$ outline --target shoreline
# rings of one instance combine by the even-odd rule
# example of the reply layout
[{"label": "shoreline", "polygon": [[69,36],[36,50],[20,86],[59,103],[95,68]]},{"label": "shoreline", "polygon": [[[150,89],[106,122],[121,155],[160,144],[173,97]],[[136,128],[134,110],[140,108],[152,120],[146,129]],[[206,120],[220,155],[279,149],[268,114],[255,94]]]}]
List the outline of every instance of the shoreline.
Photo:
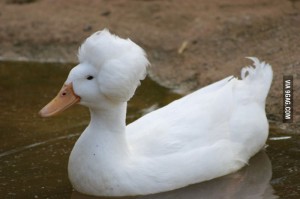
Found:
[{"label": "shoreline", "polygon": [[[184,94],[188,93],[230,75],[239,76],[241,68],[252,63],[243,57],[254,56],[271,64],[274,72],[274,77],[266,105],[269,120],[278,122],[282,129],[290,129],[296,133],[300,134],[300,104],[295,100],[299,98],[300,82],[300,63],[299,59],[300,45],[299,33],[300,29],[300,1],[264,0],[247,0],[238,3],[234,0],[229,0],[225,2],[206,0],[201,1],[201,5],[198,0],[187,0],[180,4],[170,1],[130,1],[122,0],[116,1],[92,0],[87,3],[83,0],[62,1],[39,0],[29,3],[18,4],[0,1],[0,61],[27,61],[53,63],[77,63],[77,50],[81,43],[91,34],[100,29],[107,28],[112,32],[124,38],[129,38],[142,47],[147,53],[151,65],[149,76],[161,85]],[[284,75],[294,75],[294,124],[281,123],[283,102],[282,91],[282,79]]]}]

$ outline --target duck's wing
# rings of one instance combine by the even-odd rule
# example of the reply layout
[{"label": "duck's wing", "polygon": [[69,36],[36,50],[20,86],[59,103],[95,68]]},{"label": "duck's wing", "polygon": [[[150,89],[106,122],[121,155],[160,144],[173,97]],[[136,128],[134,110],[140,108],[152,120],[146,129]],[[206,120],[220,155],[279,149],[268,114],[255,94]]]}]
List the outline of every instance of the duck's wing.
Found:
[{"label": "duck's wing", "polygon": [[144,154],[150,156],[156,156],[174,153],[178,151],[182,152],[197,149],[214,144],[221,140],[230,140],[231,142],[238,143],[244,146],[246,159],[254,154],[264,146],[268,133],[268,122],[265,113],[265,100],[271,84],[272,78],[272,70],[270,65],[255,58],[251,58],[254,62],[254,67],[246,67],[242,69],[241,74],[242,79],[239,80],[231,76],[201,89],[174,102],[162,108],[148,114],[127,126],[127,132],[128,143],[131,147],[133,152]]},{"label": "duck's wing", "polygon": [[236,80],[231,76],[226,78],[179,99],[164,107],[148,114],[127,126],[127,134],[128,142],[134,152],[150,156],[154,156],[170,154],[180,150],[181,151],[186,151],[216,143],[218,140],[227,139],[229,131],[228,126],[228,119],[231,115],[233,103],[232,96],[233,80]]}]

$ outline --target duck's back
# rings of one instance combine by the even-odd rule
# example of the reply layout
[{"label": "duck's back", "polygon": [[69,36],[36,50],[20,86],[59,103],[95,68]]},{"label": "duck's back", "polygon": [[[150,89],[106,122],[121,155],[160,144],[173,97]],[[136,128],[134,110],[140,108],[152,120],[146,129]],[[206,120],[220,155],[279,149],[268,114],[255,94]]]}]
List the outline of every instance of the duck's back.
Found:
[{"label": "duck's back", "polygon": [[[265,101],[272,79],[272,72],[271,67],[267,64],[254,60],[256,68],[244,68],[242,71],[242,81],[232,77],[229,77],[203,88],[176,101],[160,109],[148,114],[127,126],[127,135],[128,141],[133,153],[154,157],[175,153],[183,153],[198,149],[215,144],[220,141],[226,140],[244,146],[246,160],[263,147],[268,133],[268,123],[265,114]],[[244,73],[249,73],[247,77]]]}]

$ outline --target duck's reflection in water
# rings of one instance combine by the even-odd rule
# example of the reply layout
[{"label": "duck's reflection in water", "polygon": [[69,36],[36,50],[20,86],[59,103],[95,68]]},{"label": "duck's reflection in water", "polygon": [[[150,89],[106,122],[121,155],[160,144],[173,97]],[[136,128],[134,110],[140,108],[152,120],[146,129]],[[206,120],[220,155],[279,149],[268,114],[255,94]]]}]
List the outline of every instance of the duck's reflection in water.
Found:
[{"label": "duck's reflection in water", "polygon": [[[167,192],[150,195],[143,196],[127,197],[119,197],[119,199],[133,198],[140,199],[200,199],[241,199],[245,198],[250,199],[273,199],[278,198],[274,193],[272,186],[271,187],[270,182],[272,175],[272,168],[271,163],[267,155],[263,150],[257,154],[249,161],[249,165],[245,167],[239,171],[235,173],[228,175],[209,181],[193,185],[183,188]],[[96,197],[83,195],[75,191],[72,194],[71,199],[102,199],[110,197]]]}]

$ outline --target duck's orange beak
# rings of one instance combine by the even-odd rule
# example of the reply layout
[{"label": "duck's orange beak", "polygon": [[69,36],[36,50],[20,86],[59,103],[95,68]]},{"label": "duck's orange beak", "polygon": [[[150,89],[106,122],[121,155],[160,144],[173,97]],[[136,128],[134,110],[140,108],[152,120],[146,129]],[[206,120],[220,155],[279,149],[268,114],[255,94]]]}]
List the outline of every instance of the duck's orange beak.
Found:
[{"label": "duck's orange beak", "polygon": [[74,92],[72,83],[68,84],[65,84],[59,92],[57,96],[43,108],[39,111],[40,116],[45,117],[49,117],[57,114],[65,110],[71,106],[79,102],[80,101],[80,97],[75,94]]}]

